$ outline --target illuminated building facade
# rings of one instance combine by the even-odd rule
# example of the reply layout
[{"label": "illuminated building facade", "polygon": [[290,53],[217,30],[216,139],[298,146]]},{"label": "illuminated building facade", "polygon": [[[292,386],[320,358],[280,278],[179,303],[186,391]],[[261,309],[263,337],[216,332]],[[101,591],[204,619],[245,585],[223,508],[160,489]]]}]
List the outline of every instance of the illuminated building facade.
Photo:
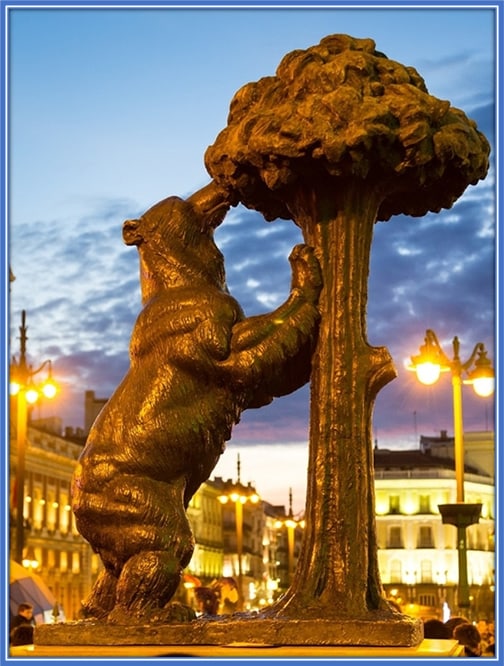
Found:
[{"label": "illuminated building facade", "polygon": [[[57,434],[57,420],[52,423],[53,432],[46,426],[44,430],[29,424],[27,436],[25,486],[24,491],[24,539],[23,550],[33,560],[32,568],[48,585],[67,620],[78,619],[82,599],[88,595],[99,570],[99,558],[77,531],[70,505],[70,480],[83,445]],[[15,542],[13,531],[17,490],[15,481],[17,454],[14,418],[11,422],[10,454],[10,544],[11,560],[14,556]]]},{"label": "illuminated building facade", "polygon": [[[471,619],[494,618],[495,563],[494,540],[494,478],[490,472],[494,467],[484,468],[465,463],[465,492],[468,501],[482,504],[480,521],[467,527],[467,554],[470,607],[461,613],[458,607],[457,589],[458,573],[457,548],[457,530],[451,525],[443,523],[437,505],[455,502],[453,449],[443,432],[440,438],[423,438],[421,449],[412,451],[375,450],[375,475],[376,521],[380,577],[388,596],[397,601],[405,613],[425,618],[434,617],[441,619],[457,614],[471,615]],[[469,449],[471,441],[486,448],[494,434],[488,432],[486,437],[467,437]],[[476,460],[477,456],[473,449],[466,458]]]}]

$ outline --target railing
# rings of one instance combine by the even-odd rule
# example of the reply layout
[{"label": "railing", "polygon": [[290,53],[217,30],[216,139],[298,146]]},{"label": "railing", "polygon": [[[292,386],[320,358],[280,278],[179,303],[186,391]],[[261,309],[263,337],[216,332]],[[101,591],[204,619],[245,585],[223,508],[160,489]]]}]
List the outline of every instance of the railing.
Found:
[{"label": "railing", "polygon": [[[406,478],[417,479],[430,479],[454,479],[454,470],[446,469],[434,469],[424,470],[420,469],[404,470],[384,470],[375,468],[374,479],[402,479]],[[483,477],[480,475],[472,474],[465,472],[465,481],[471,481],[475,483],[494,486],[494,481],[493,477]]]}]

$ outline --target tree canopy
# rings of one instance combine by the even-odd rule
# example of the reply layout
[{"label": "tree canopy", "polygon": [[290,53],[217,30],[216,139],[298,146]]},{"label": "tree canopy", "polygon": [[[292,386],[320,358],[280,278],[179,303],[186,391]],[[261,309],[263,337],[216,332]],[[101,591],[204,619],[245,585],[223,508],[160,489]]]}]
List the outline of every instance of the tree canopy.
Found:
[{"label": "tree canopy", "polygon": [[231,191],[247,207],[259,210],[267,220],[292,217],[287,204],[298,186],[316,187],[319,182],[335,188],[362,183],[383,193],[377,219],[386,220],[396,213],[418,216],[450,207],[468,186],[485,177],[488,169],[489,144],[474,122],[447,101],[438,99],[429,94],[423,79],[414,68],[397,63],[375,49],[375,41],[336,34],[325,37],[318,45],[288,53],[279,64],[275,75],[244,85],[231,101],[228,123],[205,153],[206,168],[219,185]]}]

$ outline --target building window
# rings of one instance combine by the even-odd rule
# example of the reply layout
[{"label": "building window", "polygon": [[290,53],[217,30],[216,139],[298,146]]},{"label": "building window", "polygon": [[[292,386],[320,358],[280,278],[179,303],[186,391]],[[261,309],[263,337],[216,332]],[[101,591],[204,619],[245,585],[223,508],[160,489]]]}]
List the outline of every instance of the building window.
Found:
[{"label": "building window", "polygon": [[68,553],[68,555],[71,559],[72,565],[72,573],[75,574],[79,574],[81,569],[80,564],[80,553],[76,552],[72,552],[74,553]]},{"label": "building window", "polygon": [[424,514],[428,514],[432,513],[431,509],[430,500],[430,496],[428,495],[420,495],[419,500],[419,513]]},{"label": "building window", "polygon": [[420,572],[421,579],[421,583],[433,583],[432,574],[432,562],[425,559],[421,561],[421,574]]},{"label": "building window", "polygon": [[390,583],[394,584],[395,583],[402,583],[402,565],[401,561],[396,559],[391,561],[390,566]]},{"label": "building window", "polygon": [[433,548],[434,546],[431,526],[424,526],[419,526],[418,543],[417,548]]},{"label": "building window", "polygon": [[420,594],[418,597],[418,601],[419,605],[424,606],[426,606],[435,607],[437,604],[435,595],[431,594]]},{"label": "building window", "polygon": [[401,526],[390,526],[388,534],[388,543],[387,548],[403,548],[402,535]]},{"label": "building window", "polygon": [[59,570],[65,573],[68,569],[68,561],[67,552],[63,551],[61,553]]},{"label": "building window", "polygon": [[392,495],[390,496],[389,497],[389,514],[399,514],[400,512],[400,499],[399,495]]}]

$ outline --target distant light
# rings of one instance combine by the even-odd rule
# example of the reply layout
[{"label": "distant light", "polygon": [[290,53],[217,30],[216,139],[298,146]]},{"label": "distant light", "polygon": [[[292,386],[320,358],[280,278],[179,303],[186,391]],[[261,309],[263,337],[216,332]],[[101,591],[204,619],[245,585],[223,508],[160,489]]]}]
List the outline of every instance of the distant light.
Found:
[{"label": "distant light", "polygon": [[37,401],[38,397],[38,393],[35,389],[31,388],[26,391],[26,400],[29,404],[33,404]]},{"label": "distant light", "polygon": [[25,568],[32,568],[36,569],[38,566],[38,560],[34,559],[33,560],[25,558],[23,558],[22,563]]},{"label": "distant light", "polygon": [[402,509],[403,509],[403,513],[407,515],[412,515],[416,513],[417,507],[411,498],[409,498],[404,501]]},{"label": "distant light", "polygon": [[25,555],[22,560],[22,565],[26,568],[30,568],[37,569],[39,565],[39,562],[34,551],[33,547],[28,547]]},{"label": "distant light", "polygon": [[57,393],[57,388],[55,384],[51,382],[49,383],[45,383],[42,388],[43,393],[47,398],[51,399],[55,397]]},{"label": "distant light", "polygon": [[376,515],[382,516],[383,515],[387,515],[389,507],[388,502],[383,499],[377,498],[375,504],[375,511]]}]

